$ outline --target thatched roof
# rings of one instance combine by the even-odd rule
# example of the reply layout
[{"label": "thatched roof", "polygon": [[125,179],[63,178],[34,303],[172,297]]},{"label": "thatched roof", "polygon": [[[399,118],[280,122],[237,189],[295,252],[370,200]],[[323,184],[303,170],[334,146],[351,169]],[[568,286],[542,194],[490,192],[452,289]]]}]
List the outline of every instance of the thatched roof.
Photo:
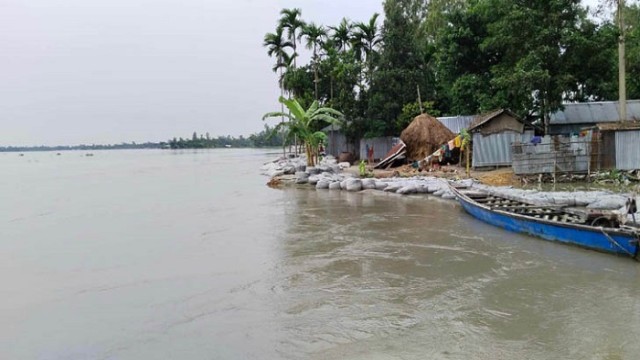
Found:
[{"label": "thatched roof", "polygon": [[407,147],[407,156],[409,160],[422,160],[435,151],[442,145],[453,139],[456,135],[435,118],[426,114],[421,114],[414,119],[405,130],[402,131],[400,137]]}]

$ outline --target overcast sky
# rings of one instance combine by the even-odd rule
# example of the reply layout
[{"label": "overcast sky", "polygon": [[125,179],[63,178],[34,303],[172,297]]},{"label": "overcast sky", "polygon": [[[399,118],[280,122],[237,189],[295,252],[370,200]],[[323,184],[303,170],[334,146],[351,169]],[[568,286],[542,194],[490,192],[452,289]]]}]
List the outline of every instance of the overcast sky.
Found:
[{"label": "overcast sky", "polygon": [[0,0],[0,145],[49,145],[162,141],[174,136],[189,137],[193,131],[217,135],[247,135],[262,130],[261,114],[277,109],[277,77],[271,72],[272,62],[262,45],[264,34],[273,31],[281,8],[300,7],[304,20],[327,25],[337,24],[343,16],[358,22],[368,20],[374,12],[382,12],[382,0],[43,0]]}]

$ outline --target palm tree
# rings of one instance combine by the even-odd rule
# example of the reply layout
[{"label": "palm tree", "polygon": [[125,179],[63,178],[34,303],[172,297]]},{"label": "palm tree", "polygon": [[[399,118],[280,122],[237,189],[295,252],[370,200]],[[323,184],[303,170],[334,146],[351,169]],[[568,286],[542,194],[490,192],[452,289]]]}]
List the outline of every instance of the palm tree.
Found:
[{"label": "palm tree", "polygon": [[[279,23],[279,27],[287,30],[287,36],[292,45],[293,51],[295,57],[297,54],[297,41],[300,37],[298,31],[300,29],[304,26],[304,22],[300,18],[301,14],[301,10],[297,8],[292,9],[284,9],[280,12],[281,16]],[[296,68],[296,62],[294,56],[293,67]]]},{"label": "palm tree", "polygon": [[318,89],[319,77],[318,73],[319,59],[318,48],[322,47],[327,35],[326,31],[322,25],[318,26],[312,22],[308,24],[304,25],[301,31],[301,36],[304,36],[306,39],[306,45],[307,49],[312,49],[312,59],[314,71],[314,77],[315,99],[318,100]]},{"label": "palm tree", "polygon": [[355,29],[353,36],[353,45],[357,52],[364,56],[367,67],[367,83],[370,85],[373,69],[373,59],[377,54],[377,50],[382,43],[382,38],[377,23],[378,13],[375,13],[371,18],[368,23],[359,22],[354,25]]},{"label": "palm tree", "polygon": [[[286,52],[287,47],[292,47],[291,42],[284,38],[283,29],[279,26],[274,33],[267,33],[264,38],[263,44],[268,50],[267,52],[270,57],[276,57],[276,62],[272,69],[276,74],[279,70],[279,79],[278,79],[281,95],[282,97],[284,94],[283,80],[284,76],[283,69],[286,69],[295,55],[291,56]],[[283,155],[286,153],[285,146],[283,142]],[[280,121],[284,122],[284,116]],[[284,110],[283,106],[281,110]]]},{"label": "palm tree", "polygon": [[339,111],[326,107],[319,107],[318,101],[314,101],[309,108],[305,110],[296,99],[287,99],[280,97],[279,102],[288,108],[288,114],[282,111],[268,113],[263,116],[263,120],[272,117],[279,117],[284,116],[288,117],[290,121],[286,122],[282,122],[275,127],[274,131],[278,131],[282,129],[287,129],[287,137],[296,136],[301,139],[304,143],[308,166],[314,166],[319,150],[319,146],[326,137],[326,135],[320,131],[314,131],[319,127],[321,123],[338,124],[343,116]]},{"label": "palm tree", "polygon": [[337,47],[341,52],[345,52],[350,43],[352,39],[352,32],[353,26],[347,18],[343,18],[338,26],[329,28],[333,31],[331,38]]}]

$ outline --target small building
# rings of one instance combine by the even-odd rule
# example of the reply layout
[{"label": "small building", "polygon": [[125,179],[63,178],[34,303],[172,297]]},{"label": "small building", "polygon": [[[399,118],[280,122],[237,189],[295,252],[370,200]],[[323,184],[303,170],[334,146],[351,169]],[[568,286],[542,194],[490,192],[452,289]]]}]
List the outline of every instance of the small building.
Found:
[{"label": "small building", "polygon": [[597,124],[593,131],[593,135],[598,141],[596,142],[597,146],[594,150],[594,155],[597,159],[598,169],[605,169],[634,170],[640,169],[640,121],[628,121],[624,122],[613,122]]},{"label": "small building", "polygon": [[[596,102],[574,103],[564,104],[562,109],[555,112],[550,115],[549,128],[549,135],[569,135],[576,134],[586,128],[592,128],[598,124],[616,122],[620,121],[619,102],[615,101],[604,101],[602,102]],[[628,120],[640,120],[640,100],[627,100],[627,114]]]},{"label": "small building", "polygon": [[529,142],[534,135],[534,130],[530,125],[526,125],[520,118],[508,109],[500,109],[487,114],[478,116],[470,126],[468,130],[472,136],[472,164],[473,168],[484,167],[512,166],[512,143],[519,142]]}]

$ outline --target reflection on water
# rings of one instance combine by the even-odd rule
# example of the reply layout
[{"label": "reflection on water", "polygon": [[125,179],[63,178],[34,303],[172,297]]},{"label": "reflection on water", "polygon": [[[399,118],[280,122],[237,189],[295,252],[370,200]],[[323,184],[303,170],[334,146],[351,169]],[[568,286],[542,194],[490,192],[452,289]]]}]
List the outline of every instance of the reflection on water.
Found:
[{"label": "reflection on water", "polygon": [[293,188],[276,190],[265,187],[266,179],[255,174],[260,164],[273,156],[260,151],[232,150],[177,152],[148,151],[96,152],[93,158],[82,158],[71,152],[58,157],[46,153],[12,157],[0,156],[1,166],[11,170],[2,180],[4,205],[1,210],[0,279],[5,288],[0,303],[0,359],[140,359],[163,358],[198,359],[515,359],[637,359],[640,330],[640,267],[633,261],[502,231],[471,218],[454,202],[423,196],[402,197],[384,193],[351,193]]}]

